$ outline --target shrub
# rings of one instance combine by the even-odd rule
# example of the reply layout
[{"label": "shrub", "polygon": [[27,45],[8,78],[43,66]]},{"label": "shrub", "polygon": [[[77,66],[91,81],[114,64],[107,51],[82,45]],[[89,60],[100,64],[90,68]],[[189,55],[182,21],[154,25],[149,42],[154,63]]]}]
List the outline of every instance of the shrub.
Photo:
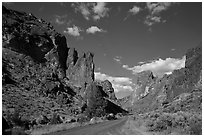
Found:
[{"label": "shrub", "polygon": [[28,117],[22,117],[20,113],[19,109],[15,109],[13,113],[8,111],[6,116],[8,121],[7,121],[9,126],[10,126],[11,129],[10,130],[8,134],[12,134],[16,135],[21,134],[25,134],[25,130],[29,130],[30,128],[30,121]]},{"label": "shrub", "polygon": [[50,122],[50,124],[58,124],[63,123],[63,122],[60,116],[56,113],[54,113]]},{"label": "shrub", "polygon": [[181,131],[179,131],[183,134],[193,134],[198,135],[202,133],[202,119],[201,114],[199,114],[192,112],[184,112],[180,111],[176,113],[161,113],[158,117],[158,114],[156,113],[151,113],[145,123],[145,125],[148,129],[150,131],[160,131],[158,132],[166,131],[169,129],[181,129]]},{"label": "shrub", "polygon": [[191,116],[189,120],[189,122],[190,134],[199,135],[203,134],[202,133],[202,119],[201,119],[195,115],[193,116]]},{"label": "shrub", "polygon": [[83,114],[79,116],[77,120],[77,122],[79,122],[81,124],[86,122],[90,120],[91,119],[87,116]]}]

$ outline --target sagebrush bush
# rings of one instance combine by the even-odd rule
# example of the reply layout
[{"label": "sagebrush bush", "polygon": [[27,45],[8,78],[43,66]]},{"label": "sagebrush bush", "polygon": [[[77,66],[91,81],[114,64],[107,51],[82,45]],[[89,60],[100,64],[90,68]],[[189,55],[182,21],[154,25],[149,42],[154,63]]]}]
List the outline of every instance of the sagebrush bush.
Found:
[{"label": "sagebrush bush", "polygon": [[[149,115],[148,118],[145,123],[145,125],[148,129],[150,131],[157,131],[161,132],[171,128],[178,129],[182,129],[184,134],[195,134],[197,135],[202,133],[202,118],[201,114],[199,114],[192,112],[184,112],[180,111],[176,113],[155,113],[155,115],[152,111]],[[159,114],[161,115],[158,115]]]},{"label": "sagebrush bush", "polygon": [[51,119],[50,124],[58,124],[63,123],[63,122],[60,116],[56,113],[54,113]]},{"label": "sagebrush bush", "polygon": [[81,124],[86,122],[90,120],[90,118],[83,114],[79,116],[77,122],[79,122]]},{"label": "sagebrush bush", "polygon": [[15,109],[13,113],[8,111],[6,115],[7,119],[8,119],[8,123],[11,129],[10,128],[10,132],[9,134],[17,135],[22,134],[26,134],[25,131],[25,130],[29,130],[30,128],[30,123],[29,118],[25,118],[24,116],[24,119],[21,115],[21,113],[19,109]]}]

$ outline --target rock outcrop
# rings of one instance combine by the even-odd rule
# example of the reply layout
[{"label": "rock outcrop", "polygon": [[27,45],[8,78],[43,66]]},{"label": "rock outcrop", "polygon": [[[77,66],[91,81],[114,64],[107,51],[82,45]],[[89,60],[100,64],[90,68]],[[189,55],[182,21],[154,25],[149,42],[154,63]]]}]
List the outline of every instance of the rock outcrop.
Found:
[{"label": "rock outcrop", "polygon": [[[39,115],[46,115],[50,120],[54,113],[61,115],[67,115],[75,117],[77,114],[82,113],[81,108],[85,105],[89,106],[90,98],[88,102],[86,102],[86,95],[90,96],[99,95],[99,100],[92,102],[93,105],[102,102],[117,106],[113,103],[106,103],[109,101],[105,98],[105,94],[112,99],[115,99],[114,93],[110,83],[105,83],[106,87],[103,92],[103,88],[99,87],[89,89],[88,85],[92,84],[94,81],[94,70],[93,53],[89,52],[81,54],[83,55],[78,57],[78,52],[73,48],[68,47],[66,37],[54,30],[50,23],[46,23],[43,19],[39,19],[30,13],[29,14],[8,9],[3,6],[2,9],[2,35],[3,39],[2,48],[2,100],[2,109],[4,115],[15,113],[18,110],[19,115],[26,118],[27,121],[32,121],[39,117]],[[105,105],[106,109],[109,106]]]},{"label": "rock outcrop", "polygon": [[[138,74],[138,76],[137,85],[135,90],[130,96],[125,99],[121,99],[120,103],[122,104],[124,108],[127,108],[132,111],[141,113],[151,111],[153,110],[162,108],[168,104],[172,104],[173,106],[177,106],[173,103],[171,102],[175,102],[175,98],[185,94],[189,94],[188,98],[191,98],[191,101],[195,102],[195,98],[199,100],[201,99],[200,94],[202,90],[202,55],[202,50],[201,45],[197,47],[187,51],[186,56],[185,68],[178,70],[173,71],[171,75],[165,75],[161,78],[154,77],[152,73],[150,72],[143,72]],[[195,108],[200,108],[199,106],[201,106],[201,102],[199,101],[195,103],[198,107],[191,107],[187,109],[191,109],[200,110]],[[189,104],[191,106],[195,106],[190,104]],[[185,100],[189,100],[187,99],[182,99]],[[179,103],[182,104],[186,104],[184,103]],[[181,101],[184,102],[186,101]]]},{"label": "rock outcrop", "polygon": [[97,83],[98,85],[102,87],[103,91],[106,93],[108,98],[112,100],[117,100],[117,99],[114,92],[114,88],[112,86],[111,82],[107,80],[103,81],[101,81]]},{"label": "rock outcrop", "polygon": [[93,58],[93,54],[89,52],[87,53],[85,53],[80,57],[78,59],[77,55],[77,51],[76,53],[75,49],[71,49],[70,53],[71,53],[70,57],[68,57],[67,64],[67,68],[66,75],[68,78],[75,86],[80,87],[86,86],[88,84],[94,81],[94,67]]},{"label": "rock outcrop", "polygon": [[107,95],[101,86],[98,85],[98,82],[94,82],[90,84],[89,84],[86,89],[86,93],[85,97],[87,106],[86,111],[86,113],[90,114],[90,117],[97,116],[103,116],[107,113],[111,113],[115,114],[120,113],[127,113],[127,111],[123,109],[119,106],[107,99]]},{"label": "rock outcrop", "polygon": [[[3,6],[2,9],[2,35],[3,39],[2,48],[2,61],[3,69],[2,78],[3,86],[2,91],[3,109],[3,113],[5,113],[11,109],[21,108],[20,112],[22,115],[33,116],[33,119],[38,116],[45,110],[45,115],[52,115],[55,108],[63,107],[63,111],[69,110],[66,105],[81,99],[79,94],[81,90],[86,88],[86,85],[94,81],[94,71],[93,54],[89,52],[84,54],[80,57],[75,49],[68,47],[66,38],[54,30],[50,23],[46,23],[43,19],[39,19],[30,13],[29,14],[8,9]],[[78,106],[72,106],[72,110],[76,108]],[[65,113],[70,114],[70,112],[62,112]],[[37,101],[33,99],[37,97]],[[33,109],[30,109],[31,105]]]}]

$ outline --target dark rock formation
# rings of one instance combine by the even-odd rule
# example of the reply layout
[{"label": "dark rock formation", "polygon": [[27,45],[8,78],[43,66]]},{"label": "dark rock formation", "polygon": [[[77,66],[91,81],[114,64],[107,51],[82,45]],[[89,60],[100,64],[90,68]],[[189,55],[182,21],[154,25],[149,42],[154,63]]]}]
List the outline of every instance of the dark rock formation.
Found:
[{"label": "dark rock formation", "polygon": [[78,59],[78,52],[74,49],[76,48],[70,48],[68,52],[67,63],[66,61],[66,66],[68,70],[66,71],[72,71],[70,69],[74,68],[73,67],[76,63]]},{"label": "dark rock formation", "polygon": [[8,123],[4,117],[2,117],[2,135],[4,135],[8,134],[8,131],[7,130],[11,128]]},{"label": "dark rock formation", "polygon": [[[99,114],[115,111],[112,113],[122,112],[123,109],[106,99],[108,97],[115,100],[115,96],[110,82],[105,82],[103,88],[99,86],[92,84],[94,81],[94,69],[93,54],[89,52],[87,53],[83,53],[82,56],[78,57],[78,52],[73,48],[67,48],[66,37],[56,32],[50,24],[41,19],[37,18],[30,13],[29,14],[8,9],[3,6],[2,9],[2,35],[3,39],[2,48],[2,64],[3,68],[2,79],[2,106],[3,114],[7,116],[7,112],[15,113],[15,110],[18,110],[18,114],[22,117],[26,117],[30,123],[40,116],[45,116],[49,117],[56,113],[60,115],[55,117],[54,123],[60,123],[58,118],[62,115],[69,115],[75,117],[80,113],[84,112],[85,108],[90,108],[93,113],[105,112]],[[41,124],[47,124],[49,121],[41,117]]]},{"label": "dark rock formation", "polygon": [[85,89],[87,84],[94,81],[94,72],[93,53],[84,53],[82,57],[78,57],[77,51],[71,48],[67,47],[66,37],[56,32],[50,24],[41,19],[39,19],[29,13],[29,14],[8,9],[3,6],[2,9],[2,33],[3,41],[2,45],[3,75],[2,97],[4,110],[9,110],[15,108],[20,108],[19,112],[23,116],[31,116],[34,118],[45,112],[45,115],[52,115],[53,112],[59,112],[54,109],[57,108],[61,108],[64,113],[71,114],[68,108],[70,107],[74,109],[78,107],[74,101],[83,99],[78,94],[82,88]]},{"label": "dark rock formation", "polygon": [[85,113],[91,118],[95,116],[99,116],[98,117],[105,115],[106,111],[105,113],[105,107],[107,106],[107,102],[103,97],[103,93],[101,92],[103,92],[99,86],[97,86],[97,84],[93,82],[94,83],[89,84],[86,89],[86,90],[85,94],[86,92],[85,98],[87,106],[86,111]]},{"label": "dark rock formation", "polygon": [[126,111],[119,106],[107,99],[107,95],[103,90],[101,86],[99,86],[97,82],[92,82],[94,83],[89,84],[87,88],[86,89],[86,93],[85,97],[87,106],[86,111],[90,117],[99,116],[103,116],[107,113],[111,113],[115,114],[120,113],[127,113],[127,111]]},{"label": "dark rock formation", "polygon": [[108,98],[112,100],[116,100],[117,99],[114,92],[114,88],[112,86],[111,82],[107,80],[103,81],[101,81],[97,83],[98,85],[102,87],[103,91],[106,93]]}]

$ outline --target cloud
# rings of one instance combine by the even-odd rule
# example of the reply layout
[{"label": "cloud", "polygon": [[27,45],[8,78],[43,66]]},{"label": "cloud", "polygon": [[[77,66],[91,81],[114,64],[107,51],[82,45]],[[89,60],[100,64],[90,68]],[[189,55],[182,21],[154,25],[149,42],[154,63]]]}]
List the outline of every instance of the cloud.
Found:
[{"label": "cloud", "polygon": [[91,13],[90,14],[89,7],[92,6],[88,3],[82,3],[84,2],[80,3],[72,3],[71,6],[72,7],[74,8],[75,12],[79,12],[83,15],[86,20],[89,20],[89,17]]},{"label": "cloud", "polygon": [[75,12],[79,12],[83,15],[86,20],[90,20],[91,17],[94,21],[96,21],[104,17],[108,16],[108,14],[109,8],[106,7],[106,3],[104,2],[96,2],[98,3],[90,2],[86,3],[82,2],[80,3],[72,3],[71,7],[72,6],[74,8]]},{"label": "cloud", "polygon": [[137,63],[139,64],[142,65],[140,64],[145,64],[145,62],[141,61]]},{"label": "cloud", "polygon": [[121,61],[122,57],[121,56],[117,56],[112,59],[121,64]]},{"label": "cloud", "polygon": [[105,7],[106,5],[106,3],[104,2],[97,2],[97,3],[95,6],[94,4],[93,11],[95,14],[93,17],[94,20],[99,20],[99,19],[104,17],[107,16],[108,16],[108,14],[109,8]]},{"label": "cloud", "polygon": [[65,23],[65,21],[62,21],[57,18],[56,17],[55,22],[56,24],[61,25]]},{"label": "cloud", "polygon": [[59,25],[62,25],[66,23],[66,21],[67,15],[61,15],[63,16],[55,15],[55,23]]},{"label": "cloud", "polygon": [[124,21],[127,20],[131,15],[135,15],[139,13],[139,12],[143,9],[139,7],[135,5],[130,9],[129,10],[126,17],[122,20]]},{"label": "cloud", "polygon": [[146,17],[144,21],[144,25],[145,24],[148,26],[152,26],[153,24],[160,23],[164,23],[167,21],[163,19],[162,20],[161,14],[160,16],[161,12],[165,11],[175,3],[169,2],[147,2],[146,5],[147,10],[148,8],[149,13]]},{"label": "cloud", "polygon": [[148,15],[146,18],[146,21],[145,19],[144,24],[149,25],[147,26],[151,26],[156,23],[160,23],[161,21],[161,17],[157,16]]},{"label": "cloud", "polygon": [[80,36],[80,32],[83,31],[78,27],[74,25],[72,26],[74,27],[69,27],[63,32],[68,34],[75,37]]},{"label": "cloud", "polygon": [[148,10],[152,13],[150,14],[155,14],[153,15],[158,14],[162,11],[164,11],[168,9],[172,4],[171,2],[147,2],[147,5],[146,3]]},{"label": "cloud", "polygon": [[128,91],[126,90],[130,91],[134,91],[133,90],[132,86],[135,84],[132,83],[132,79],[131,79],[127,77],[114,77],[104,74],[100,72],[95,72],[95,79],[98,80],[102,81],[107,80],[109,80],[111,82],[115,92],[118,93],[116,92]]},{"label": "cloud", "polygon": [[96,26],[92,26],[87,29],[86,30],[87,33],[90,34],[95,34],[97,32],[107,32],[105,30],[101,29]]},{"label": "cloud", "polygon": [[134,15],[135,15],[140,12],[141,8],[136,6],[132,6],[134,7],[128,11],[133,14]]},{"label": "cloud", "polygon": [[123,69],[124,68],[128,70],[130,70],[134,73],[132,74],[136,74],[140,72],[149,70],[153,72],[154,74],[155,75],[160,77],[164,75],[165,74],[172,74],[170,73],[174,70],[180,69],[184,67],[185,67],[185,62],[186,58],[184,55],[183,58],[179,59],[173,58],[167,58],[164,60],[159,58],[159,59],[151,61],[151,62],[144,64],[132,67],[130,67],[127,65],[123,65]]}]

